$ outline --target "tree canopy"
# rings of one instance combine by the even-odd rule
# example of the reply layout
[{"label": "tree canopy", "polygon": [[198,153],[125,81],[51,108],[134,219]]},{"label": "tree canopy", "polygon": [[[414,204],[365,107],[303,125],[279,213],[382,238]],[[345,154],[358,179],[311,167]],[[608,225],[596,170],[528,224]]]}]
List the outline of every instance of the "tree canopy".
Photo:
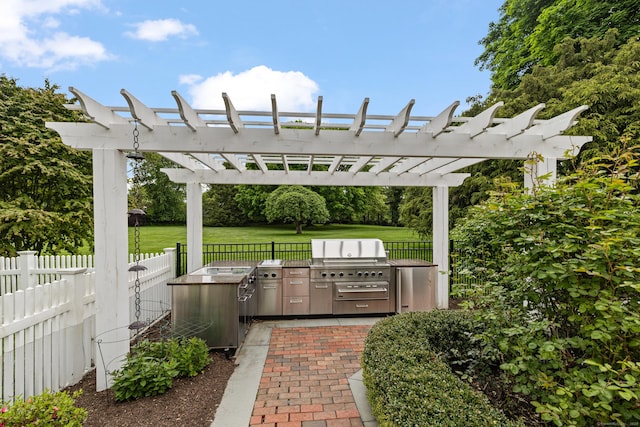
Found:
[{"label": "tree canopy", "polygon": [[57,133],[44,127],[46,121],[82,121],[78,113],[66,109],[63,105],[72,102],[57,91],[58,87],[46,81],[43,88],[21,88],[15,80],[2,75],[0,79],[0,255],[11,256],[22,250],[34,250],[41,253],[62,250],[73,250],[93,240],[92,177],[91,153],[71,149],[62,143]]},{"label": "tree canopy", "polygon": [[236,198],[238,193],[237,186],[231,185],[211,185],[209,189],[203,194],[203,226],[240,226],[248,223],[248,218],[240,208]]},{"label": "tree canopy", "polygon": [[616,40],[618,45],[638,34],[640,23],[637,0],[506,0],[500,8],[500,17],[497,22],[490,23],[488,33],[480,42],[484,47],[484,51],[475,61],[481,68],[491,70],[493,86],[500,89],[513,89],[518,86],[522,77],[531,72],[536,65],[546,66],[555,64],[560,56],[554,50],[566,37],[579,38],[603,37],[608,29],[617,28],[620,37]]},{"label": "tree canopy", "polygon": [[285,222],[293,222],[296,227],[296,234],[302,234],[302,225],[308,223],[323,223],[328,220],[329,215],[324,198],[318,194],[307,188],[300,186],[280,186],[267,197],[265,208],[266,218],[271,222],[278,220]]},{"label": "tree canopy", "polygon": [[183,184],[173,183],[166,174],[160,171],[161,168],[169,168],[178,166],[175,163],[167,159],[156,153],[144,153],[145,159],[138,165],[139,169],[139,183],[143,197],[142,207],[146,214],[146,221],[149,223],[163,223],[167,224],[176,223],[183,223],[186,218],[185,189]]},{"label": "tree canopy", "polygon": [[[563,174],[582,160],[612,152],[620,146],[620,136],[629,137],[632,144],[640,141],[640,40],[633,38],[618,46],[618,30],[612,28],[602,37],[580,38],[567,38],[554,48],[558,57],[556,65],[535,66],[531,72],[523,77],[517,87],[510,89],[494,88],[487,98],[473,105],[467,114],[474,115],[498,101],[504,101],[504,106],[497,111],[500,116],[511,117],[540,103],[546,103],[546,108],[539,114],[539,118],[549,118],[584,104],[590,108],[581,114],[577,124],[566,133],[593,135],[593,141],[583,147],[578,158],[568,162],[561,162],[559,172]],[[495,189],[494,180],[506,177],[515,183],[523,183],[523,162],[504,160],[489,160],[462,170],[472,174],[461,186],[450,189],[450,220],[454,222],[464,216],[468,207],[488,197],[488,191]],[[421,202],[426,206],[430,206],[430,196],[424,196]],[[429,222],[421,222],[417,227],[428,228]],[[403,202],[415,205],[419,202],[414,199]]]}]

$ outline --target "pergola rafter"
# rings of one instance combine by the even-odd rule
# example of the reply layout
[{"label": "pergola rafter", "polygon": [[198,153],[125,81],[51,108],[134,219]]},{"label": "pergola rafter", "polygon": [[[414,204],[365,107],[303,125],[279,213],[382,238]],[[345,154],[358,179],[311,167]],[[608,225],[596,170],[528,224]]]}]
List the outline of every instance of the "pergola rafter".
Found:
[{"label": "pergola rafter", "polygon": [[[137,137],[139,152],[158,152],[180,167],[163,169],[172,181],[187,184],[187,269],[193,270],[202,264],[202,184],[249,184],[335,186],[433,186],[433,262],[438,265],[436,297],[438,308],[448,308],[449,233],[448,224],[448,188],[461,184],[468,175],[459,170],[487,159],[516,159],[543,158],[544,162],[531,168],[532,174],[555,176],[556,160],[575,154],[592,137],[563,135],[587,107],[582,106],[547,120],[535,119],[545,104],[540,104],[512,118],[495,118],[502,103],[497,103],[474,117],[453,117],[458,100],[434,116],[412,116],[413,98],[395,115],[368,114],[369,99],[365,98],[356,114],[325,113],[323,98],[319,97],[314,112],[280,112],[275,95],[271,95],[271,111],[237,111],[226,92],[222,94],[224,110],[195,109],[176,91],[171,92],[177,108],[150,108],[124,89],[120,91],[128,105],[124,107],[106,107],[73,87],[69,89],[80,102],[67,107],[82,110],[89,121],[81,123],[47,123],[48,127],[57,130],[66,146],[93,151],[96,288],[96,331],[103,339],[122,344],[103,356],[109,360],[116,360],[128,351],[127,326],[129,322],[128,308],[127,265],[128,256],[126,223],[127,201],[127,152],[132,151],[132,124],[140,125]],[[102,366],[98,366],[98,390],[108,387]],[[531,183],[534,178],[525,176],[525,182]]]}]

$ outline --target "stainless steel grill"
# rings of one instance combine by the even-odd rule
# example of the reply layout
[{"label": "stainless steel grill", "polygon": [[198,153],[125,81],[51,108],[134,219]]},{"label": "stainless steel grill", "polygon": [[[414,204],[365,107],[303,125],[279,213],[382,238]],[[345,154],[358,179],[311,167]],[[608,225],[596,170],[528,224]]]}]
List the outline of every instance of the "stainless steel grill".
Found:
[{"label": "stainless steel grill", "polygon": [[391,267],[388,262],[382,241],[378,239],[313,239],[311,243],[312,247],[312,261],[310,267],[310,280],[311,292],[315,289],[330,288],[332,292],[332,314],[338,314],[390,313],[395,309],[395,291],[391,277]]}]

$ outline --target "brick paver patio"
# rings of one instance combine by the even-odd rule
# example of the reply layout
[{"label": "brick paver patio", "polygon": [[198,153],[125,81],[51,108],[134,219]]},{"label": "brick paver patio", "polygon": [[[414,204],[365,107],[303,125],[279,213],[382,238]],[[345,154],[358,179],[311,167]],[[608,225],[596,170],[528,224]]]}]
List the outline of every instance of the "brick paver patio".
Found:
[{"label": "brick paver patio", "polygon": [[278,427],[363,427],[363,422],[358,411],[347,380],[360,369],[360,357],[370,325],[352,326],[273,328],[268,353],[249,426]]}]

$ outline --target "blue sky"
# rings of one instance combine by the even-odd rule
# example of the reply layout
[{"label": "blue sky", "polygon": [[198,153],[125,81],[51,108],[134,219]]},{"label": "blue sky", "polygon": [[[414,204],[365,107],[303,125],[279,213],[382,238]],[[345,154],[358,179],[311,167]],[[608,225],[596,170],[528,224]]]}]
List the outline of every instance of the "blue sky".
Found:
[{"label": "blue sky", "polygon": [[417,100],[411,115],[436,115],[455,100],[462,101],[457,114],[466,108],[465,98],[478,94],[486,95],[490,87],[489,75],[473,65],[483,49],[477,42],[487,34],[489,23],[498,19],[498,9],[504,0],[406,0],[398,3],[378,0],[326,0],[313,2],[280,0],[231,1],[105,0],[0,0],[0,73],[17,79],[21,86],[42,87],[45,77],[65,91],[73,86],[105,105],[122,106],[127,104],[118,91],[124,88],[150,107],[176,107],[170,91],[176,90],[196,108],[223,108],[221,92],[227,92],[238,110],[270,110],[270,93],[276,93],[279,111],[314,111],[318,96],[323,96],[323,112],[355,114],[366,96],[370,98],[368,114],[397,114],[412,98]]}]

